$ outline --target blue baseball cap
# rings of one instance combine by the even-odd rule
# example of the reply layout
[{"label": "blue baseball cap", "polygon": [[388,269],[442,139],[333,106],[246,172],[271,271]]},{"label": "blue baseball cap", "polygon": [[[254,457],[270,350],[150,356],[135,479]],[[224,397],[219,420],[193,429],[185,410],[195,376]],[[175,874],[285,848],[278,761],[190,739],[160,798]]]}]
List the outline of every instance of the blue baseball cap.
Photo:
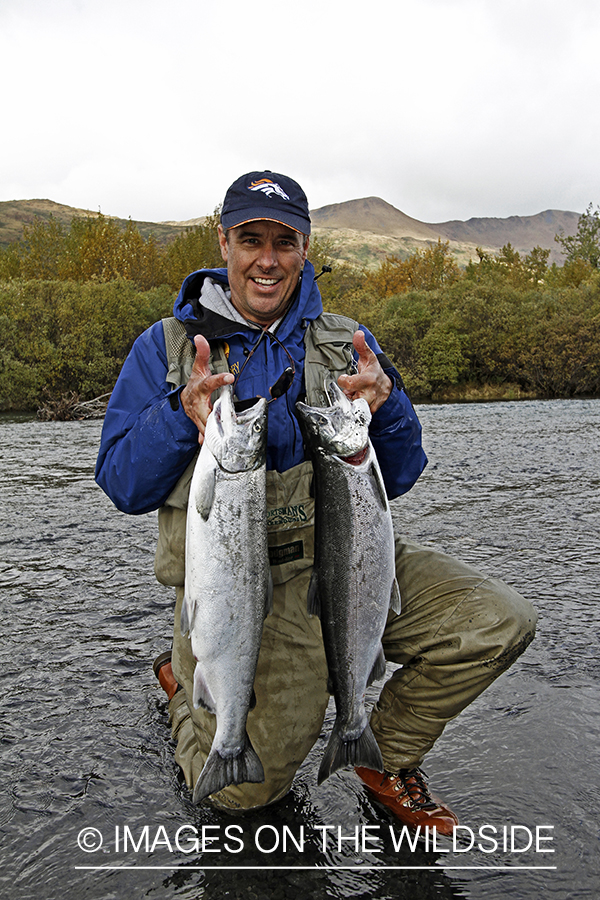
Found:
[{"label": "blue baseball cap", "polygon": [[226,229],[236,227],[247,222],[264,219],[279,222],[302,234],[309,235],[311,231],[311,225],[306,195],[298,183],[286,176],[266,170],[261,172],[252,172],[242,176],[233,183],[226,193],[221,212],[221,225]]}]

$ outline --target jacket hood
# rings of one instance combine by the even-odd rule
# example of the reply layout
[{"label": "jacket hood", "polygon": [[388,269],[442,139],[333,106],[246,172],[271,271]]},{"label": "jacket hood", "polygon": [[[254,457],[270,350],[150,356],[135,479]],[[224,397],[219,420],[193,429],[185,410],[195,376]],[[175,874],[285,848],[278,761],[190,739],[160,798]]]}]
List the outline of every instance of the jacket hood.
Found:
[{"label": "jacket hood", "polygon": [[[203,334],[208,340],[222,338],[238,333],[252,330],[251,325],[245,326],[202,306],[200,298],[203,283],[206,278],[210,278],[224,287],[228,288],[227,268],[222,268],[196,270],[184,280],[174,305],[173,315],[185,325],[188,336],[192,339],[197,334]],[[301,280],[291,304],[276,333],[282,340],[294,328],[299,320],[312,320],[323,312],[321,296],[314,279],[314,266],[307,260],[304,265]]]}]

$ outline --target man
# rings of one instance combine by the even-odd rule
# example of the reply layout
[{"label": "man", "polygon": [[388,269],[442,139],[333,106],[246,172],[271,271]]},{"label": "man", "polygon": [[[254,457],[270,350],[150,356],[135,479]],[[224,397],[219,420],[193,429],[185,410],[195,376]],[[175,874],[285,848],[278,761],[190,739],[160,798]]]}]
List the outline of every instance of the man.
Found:
[{"label": "man", "polygon": [[[370,433],[390,499],[410,490],[426,465],[420,426],[398,374],[368,331],[347,318],[324,314],[308,253],[310,220],[306,196],[296,181],[269,171],[244,174],[226,191],[218,237],[226,269],[201,270],[186,277],[174,307],[174,318],[155,324],[136,341],[119,377],[107,411],[96,471],[97,480],[119,509],[133,514],[159,509],[159,537],[155,565],[158,580],[177,588],[173,650],[155,662],[155,670],[167,692],[177,760],[192,788],[208,756],[215,728],[214,715],[192,706],[194,660],[188,640],[178,626],[183,595],[185,524],[188,491],[198,447],[202,442],[214,391],[235,381],[238,401],[271,395],[268,424],[267,485],[269,548],[274,587],[273,612],[265,621],[255,683],[256,705],[248,716],[248,733],[265,769],[265,783],[232,785],[211,796],[211,802],[223,808],[252,808],[276,801],[288,791],[295,773],[319,735],[328,700],[326,664],[318,619],[307,614],[306,598],[313,560],[312,466],[305,456],[294,408],[299,396],[315,406],[325,371],[332,371],[349,398],[365,397],[372,412]],[[386,659],[401,665],[383,688],[370,720],[387,771],[356,770],[373,796],[409,826],[427,825],[449,835],[458,821],[453,811],[430,794],[419,765],[446,725],[519,656],[534,636],[536,615],[529,603],[510,588],[446,556],[396,536],[396,567],[402,602],[401,615],[390,612],[383,640]]]}]

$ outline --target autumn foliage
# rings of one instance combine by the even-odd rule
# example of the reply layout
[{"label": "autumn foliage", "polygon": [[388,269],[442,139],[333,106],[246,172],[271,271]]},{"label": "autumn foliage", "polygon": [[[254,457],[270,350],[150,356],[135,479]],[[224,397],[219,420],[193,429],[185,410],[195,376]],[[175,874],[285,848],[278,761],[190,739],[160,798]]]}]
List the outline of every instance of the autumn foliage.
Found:
[{"label": "autumn foliage", "polygon": [[[600,211],[590,207],[580,219],[578,233],[571,237],[556,236],[566,255],[564,266],[548,265],[550,251],[537,247],[524,256],[508,244],[495,254],[477,250],[477,256],[464,270],[458,267],[447,244],[439,241],[404,259],[390,255],[375,270],[341,264],[318,279],[326,310],[347,314],[372,330],[384,350],[399,370],[413,399],[460,399],[476,396],[524,396],[567,397],[600,394]],[[217,212],[200,225],[186,230],[169,244],[160,246],[151,236],[144,239],[133,222],[124,227],[106,216],[74,219],[68,229],[53,219],[38,219],[24,229],[23,240],[0,252],[0,409],[35,409],[48,400],[75,394],[85,400],[110,391],[132,342],[151,322],[171,313],[174,297],[186,275],[197,268],[223,265],[216,236]],[[313,238],[309,254],[317,273],[335,259],[335,247],[327,239]]]}]

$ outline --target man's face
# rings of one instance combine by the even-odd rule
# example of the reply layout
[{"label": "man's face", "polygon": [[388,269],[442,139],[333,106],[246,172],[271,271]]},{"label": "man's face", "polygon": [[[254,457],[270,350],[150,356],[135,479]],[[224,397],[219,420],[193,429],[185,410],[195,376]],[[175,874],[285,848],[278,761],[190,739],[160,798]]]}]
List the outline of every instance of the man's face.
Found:
[{"label": "man's face", "polygon": [[270,325],[284,313],[298,282],[307,254],[309,239],[284,225],[268,220],[257,220],[228,230],[228,240],[221,225],[218,230],[222,256],[227,265],[232,304],[246,319],[265,326]]}]

